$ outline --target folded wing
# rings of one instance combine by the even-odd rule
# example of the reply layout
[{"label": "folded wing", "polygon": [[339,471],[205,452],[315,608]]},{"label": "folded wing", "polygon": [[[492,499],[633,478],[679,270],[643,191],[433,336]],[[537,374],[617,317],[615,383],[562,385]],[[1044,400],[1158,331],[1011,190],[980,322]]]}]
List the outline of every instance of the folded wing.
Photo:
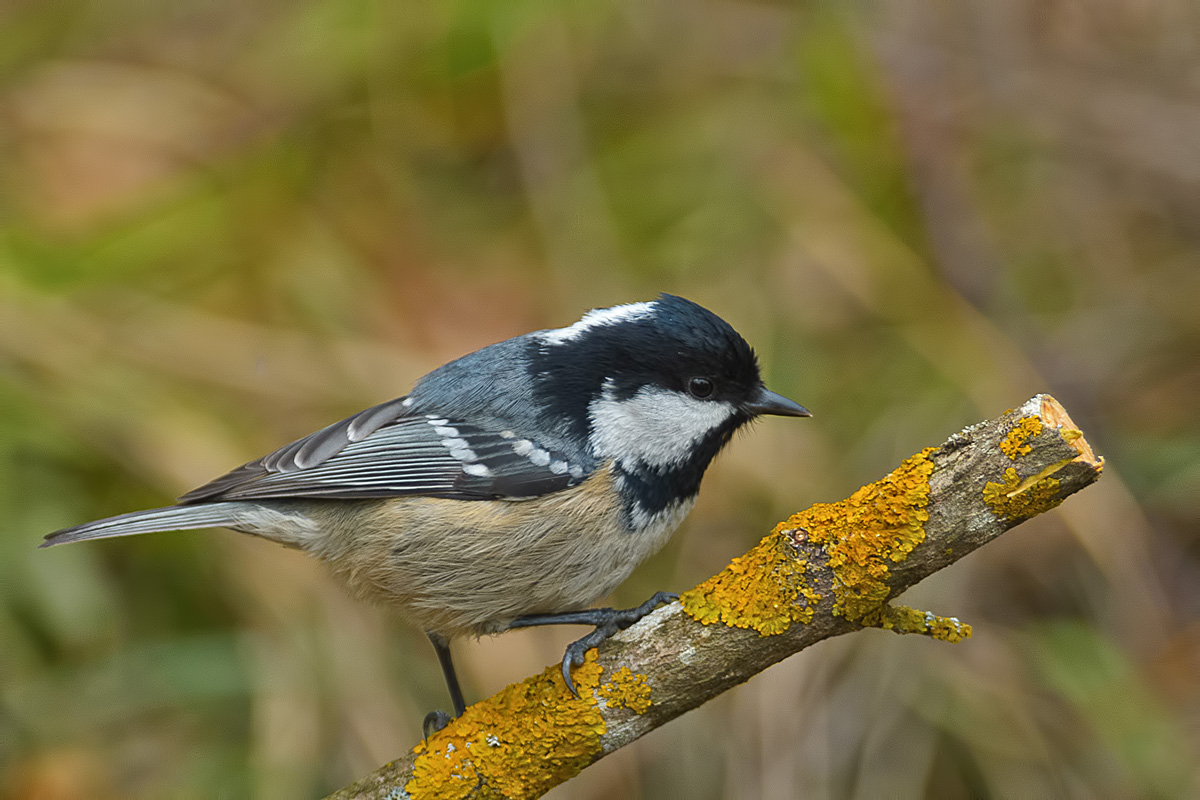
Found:
[{"label": "folded wing", "polygon": [[403,397],[371,408],[300,439],[260,459],[248,463],[180,498],[182,505],[232,500],[282,498],[362,498],[418,495],[468,500],[532,497],[564,489],[583,480],[595,465],[568,462],[561,453],[544,449],[534,442],[510,431],[492,431],[467,422],[411,412]]}]

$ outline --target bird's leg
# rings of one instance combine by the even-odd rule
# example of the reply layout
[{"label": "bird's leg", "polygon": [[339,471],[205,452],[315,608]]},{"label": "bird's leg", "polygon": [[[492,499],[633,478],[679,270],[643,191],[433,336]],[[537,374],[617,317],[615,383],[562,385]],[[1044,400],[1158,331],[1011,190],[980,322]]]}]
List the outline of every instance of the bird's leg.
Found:
[{"label": "bird's leg", "polygon": [[522,616],[512,621],[505,629],[532,627],[546,625],[569,624],[594,625],[593,631],[567,646],[562,662],[562,672],[566,685],[575,696],[579,696],[571,676],[571,667],[583,665],[586,651],[596,647],[612,635],[633,625],[659,606],[678,599],[678,594],[660,591],[644,603],[634,608],[625,609],[603,608],[566,612]]},{"label": "bird's leg", "polygon": [[[449,644],[446,638],[437,633],[427,631],[426,634],[434,648],[450,694],[456,717],[462,715],[466,708],[465,703],[452,661]],[[435,710],[426,715],[422,725],[423,731],[426,738],[433,733],[442,729],[450,722],[451,717],[441,710]]]}]

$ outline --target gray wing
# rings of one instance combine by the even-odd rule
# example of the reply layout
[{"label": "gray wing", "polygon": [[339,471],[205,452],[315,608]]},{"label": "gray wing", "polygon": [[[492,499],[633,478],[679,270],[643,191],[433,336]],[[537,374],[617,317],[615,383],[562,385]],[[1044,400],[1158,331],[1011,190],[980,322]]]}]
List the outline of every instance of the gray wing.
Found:
[{"label": "gray wing", "polygon": [[582,481],[594,465],[567,462],[566,458],[510,431],[492,431],[475,424],[426,414],[417,416],[401,398],[364,411],[296,441],[260,459],[248,463],[219,478],[180,497],[180,504],[233,500],[280,498],[362,498],[418,495],[470,500],[532,497],[567,488]]}]

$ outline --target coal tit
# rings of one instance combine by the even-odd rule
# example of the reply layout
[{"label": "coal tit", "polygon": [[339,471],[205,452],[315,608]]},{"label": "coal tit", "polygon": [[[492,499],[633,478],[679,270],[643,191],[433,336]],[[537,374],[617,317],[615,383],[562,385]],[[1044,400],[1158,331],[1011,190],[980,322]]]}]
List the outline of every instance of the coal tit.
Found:
[{"label": "coal tit", "polygon": [[[567,648],[561,667],[571,691],[571,666],[581,664],[585,651],[675,596],[660,593],[636,609],[585,609],[619,585],[641,561],[658,551],[694,504],[706,467],[738,429],[759,415],[810,416],[805,408],[764,388],[752,348],[732,327],[711,312],[683,298],[664,294],[657,299],[591,311],[570,327],[534,332],[482,348],[436,369],[419,380],[409,395],[363,410],[183,495],[176,505],[117,516],[53,532],[41,546],[158,531],[226,527],[306,551],[325,562],[354,595],[388,606],[427,633],[438,655],[457,715],[466,707],[450,660],[449,638],[494,633],[516,627],[561,623],[594,625],[596,629]],[[426,729],[444,724],[446,716],[435,711],[426,721]]]}]

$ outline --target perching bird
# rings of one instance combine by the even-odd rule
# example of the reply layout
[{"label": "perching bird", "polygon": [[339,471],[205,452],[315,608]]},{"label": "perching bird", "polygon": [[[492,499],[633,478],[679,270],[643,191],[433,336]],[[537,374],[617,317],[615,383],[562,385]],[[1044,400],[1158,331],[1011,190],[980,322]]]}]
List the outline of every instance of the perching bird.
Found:
[{"label": "perching bird", "polygon": [[[182,496],[175,506],[125,514],[53,532],[43,545],[162,531],[226,527],[303,550],[325,562],[354,595],[383,604],[426,632],[437,652],[457,715],[466,709],[447,647],[451,637],[546,624],[589,624],[596,630],[568,647],[562,663],[563,677],[573,692],[570,669],[582,663],[584,652],[675,596],[660,592],[637,609],[584,609],[619,585],[641,561],[660,549],[694,504],[705,469],[737,429],[760,415],[809,416],[807,409],[764,388],[752,347],[722,319],[687,299],[665,294],[654,300],[592,311],[569,327],[534,332],[482,348],[430,372],[406,396],[372,407],[285,446]],[[446,715],[435,711],[426,718],[426,730],[446,724]]]}]

